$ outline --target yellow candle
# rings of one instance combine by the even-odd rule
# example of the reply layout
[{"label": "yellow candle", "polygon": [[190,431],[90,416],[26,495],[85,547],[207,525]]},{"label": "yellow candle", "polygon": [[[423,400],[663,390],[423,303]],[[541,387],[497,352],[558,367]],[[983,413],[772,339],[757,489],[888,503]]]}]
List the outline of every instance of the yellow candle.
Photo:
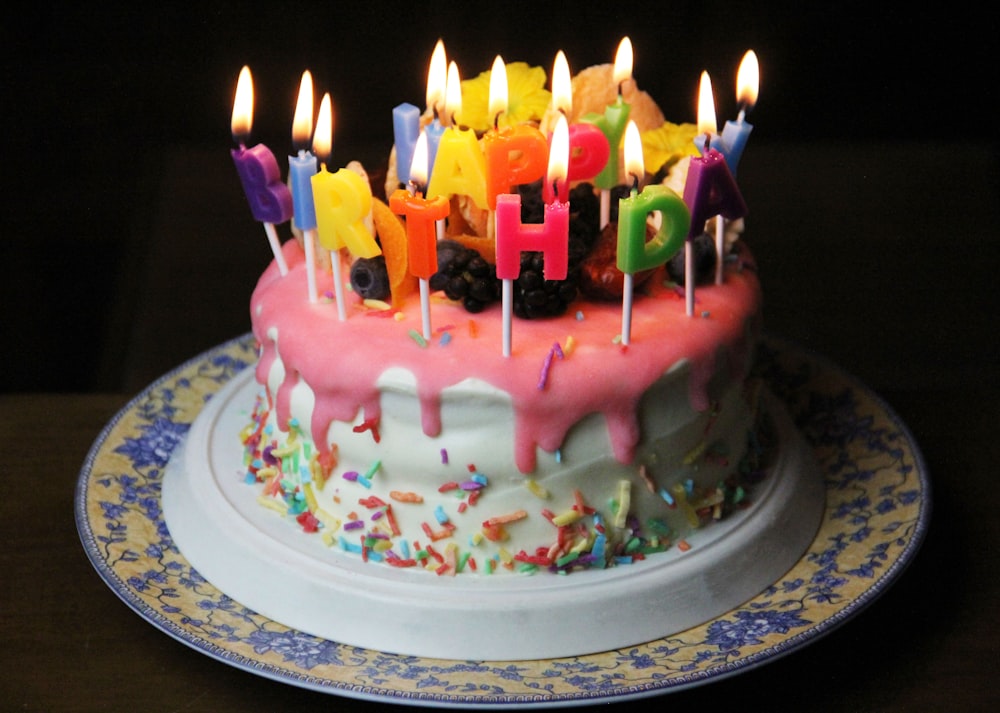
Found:
[{"label": "yellow candle", "polygon": [[344,167],[333,174],[324,167],[312,177],[312,182],[319,239],[325,250],[337,250],[346,247],[355,258],[370,258],[379,255],[381,251],[365,223],[365,219],[371,212],[372,197],[370,187],[360,175]]}]

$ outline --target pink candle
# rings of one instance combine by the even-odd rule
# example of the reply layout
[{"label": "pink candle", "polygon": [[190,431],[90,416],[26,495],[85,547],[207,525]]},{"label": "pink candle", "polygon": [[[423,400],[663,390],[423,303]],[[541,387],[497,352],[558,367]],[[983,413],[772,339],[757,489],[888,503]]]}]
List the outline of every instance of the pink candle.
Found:
[{"label": "pink candle", "polygon": [[[607,165],[610,154],[610,147],[606,136],[596,125],[588,123],[577,123],[568,126],[568,135],[569,149],[566,176],[565,192],[559,196],[559,201],[568,202],[568,187],[574,181],[586,181],[594,179]],[[572,85],[568,63],[561,49],[557,54],[553,68],[552,91],[552,109],[559,112],[564,116],[568,116],[572,109]],[[543,199],[547,204],[554,199],[553,187],[547,180],[543,185]]]},{"label": "pink candle", "polygon": [[[519,194],[505,194],[497,196],[496,217],[496,275],[502,282],[503,322],[503,355],[511,355],[511,325],[513,280],[519,276],[521,251],[542,251],[544,258],[543,274],[546,280],[564,280],[568,271],[569,204],[556,198],[545,206],[543,224],[522,224],[520,219],[521,199]],[[554,132],[549,157],[547,181],[558,186],[566,182],[566,165],[568,161],[568,133],[565,117],[560,117]]]}]

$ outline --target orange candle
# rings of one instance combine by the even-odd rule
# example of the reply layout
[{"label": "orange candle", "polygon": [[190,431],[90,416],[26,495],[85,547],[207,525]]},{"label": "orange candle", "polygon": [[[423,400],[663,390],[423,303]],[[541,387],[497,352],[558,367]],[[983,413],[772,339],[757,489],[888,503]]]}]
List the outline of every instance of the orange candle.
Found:
[{"label": "orange candle", "polygon": [[511,192],[512,186],[533,182],[545,176],[548,159],[548,144],[543,133],[534,126],[526,125],[498,128],[498,117],[507,111],[508,98],[506,68],[502,58],[497,55],[492,68],[490,82],[489,114],[494,118],[494,128],[487,132],[483,140],[486,168],[486,197],[489,210],[496,210],[497,195]]}]

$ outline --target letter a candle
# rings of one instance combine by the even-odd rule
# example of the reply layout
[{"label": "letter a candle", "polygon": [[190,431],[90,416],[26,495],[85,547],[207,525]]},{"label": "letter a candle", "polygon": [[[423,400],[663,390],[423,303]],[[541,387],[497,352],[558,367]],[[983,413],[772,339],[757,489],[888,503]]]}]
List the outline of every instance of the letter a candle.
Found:
[{"label": "letter a candle", "polygon": [[715,111],[710,79],[707,73],[703,71],[700,84],[698,116],[698,131],[705,136],[705,151],[703,156],[691,158],[685,184],[684,199],[691,213],[691,223],[685,247],[685,288],[686,310],[689,317],[694,313],[695,276],[694,272],[693,239],[702,233],[709,218],[716,216],[716,284],[722,284],[724,277],[723,269],[724,253],[724,218],[734,220],[744,216],[748,210],[722,153],[710,147],[710,138],[716,127]]},{"label": "letter a candle", "polygon": [[521,199],[520,194],[500,194],[496,200],[496,275],[502,282],[503,335],[503,355],[509,358],[511,351],[513,280],[519,276],[521,251],[542,251],[544,258],[543,275],[546,280],[565,280],[568,267],[569,203],[561,198],[568,195],[566,176],[569,149],[567,124],[564,116],[560,116],[554,131],[549,154],[547,180],[556,186],[553,192],[556,197],[545,205],[543,224],[522,224],[520,219]]},{"label": "letter a candle", "polygon": [[[625,134],[625,162],[627,174],[632,177],[632,186],[629,198],[622,198],[619,202],[617,268],[624,273],[621,343],[630,345],[634,273],[660,266],[665,263],[681,248],[688,233],[690,217],[686,206],[679,196],[667,187],[659,184],[647,186],[639,194],[638,185],[645,172],[639,131],[634,121],[629,121]],[[646,242],[648,215],[655,211],[661,211],[660,226],[652,239]]]},{"label": "letter a candle", "polygon": [[246,148],[252,126],[254,97],[251,72],[245,65],[239,74],[231,122],[231,131],[238,148],[232,150],[231,154],[246,195],[254,219],[262,223],[276,262],[282,275],[287,274],[288,269],[282,253],[275,226],[290,219],[293,212],[292,196],[287,186],[282,182],[277,162],[272,152],[262,144]]}]

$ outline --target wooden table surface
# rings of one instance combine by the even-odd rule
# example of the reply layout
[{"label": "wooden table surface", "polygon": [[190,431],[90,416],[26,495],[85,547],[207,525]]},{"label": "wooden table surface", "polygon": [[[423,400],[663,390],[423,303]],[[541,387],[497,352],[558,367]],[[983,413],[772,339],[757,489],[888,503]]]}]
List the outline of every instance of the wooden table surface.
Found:
[{"label": "wooden table surface", "polygon": [[[934,510],[928,535],[918,556],[892,587],[859,615],[803,649],[735,677],[653,700],[669,710],[754,710],[764,703],[773,711],[976,711],[997,709],[1000,638],[1000,519],[997,515],[1000,411],[994,273],[999,260],[997,156],[978,147],[907,144],[759,146],[747,151],[740,175],[750,209],[747,237],[760,262],[768,330],[825,355],[874,389],[908,425],[924,455],[932,481]],[[127,261],[113,317],[114,343],[103,366],[120,375],[120,391],[92,394],[29,393],[0,395],[0,442],[7,460],[0,476],[0,641],[0,710],[61,711],[81,710],[210,711],[304,710],[322,705],[344,710],[374,710],[375,704],[317,693],[259,677],[207,657],[157,630],[124,605],[96,574],[81,547],[74,521],[74,489],[85,455],[106,422],[150,381],[202,351],[248,330],[247,301],[256,276],[269,257],[263,233],[250,219],[226,152],[178,148],[163,157],[161,180],[153,185],[137,251]],[[634,703],[620,702],[601,709],[631,709]]]}]

